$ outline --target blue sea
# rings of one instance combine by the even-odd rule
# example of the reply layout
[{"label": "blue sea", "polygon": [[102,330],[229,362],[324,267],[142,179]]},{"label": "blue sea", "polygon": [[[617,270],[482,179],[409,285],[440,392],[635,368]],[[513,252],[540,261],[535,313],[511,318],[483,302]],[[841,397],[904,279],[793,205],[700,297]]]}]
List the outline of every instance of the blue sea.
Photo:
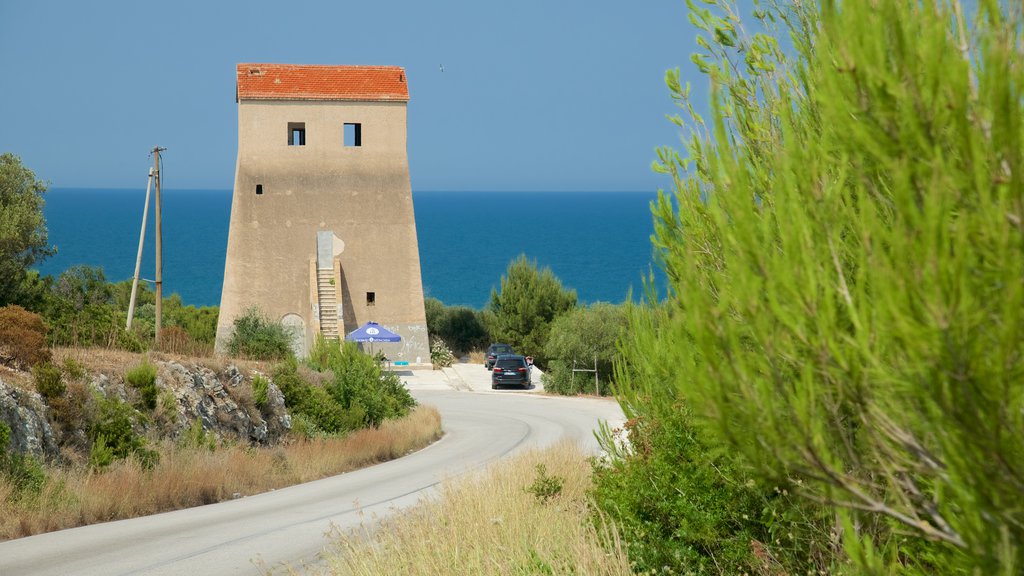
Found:
[{"label": "blue sea", "polygon": [[[639,295],[643,279],[652,267],[651,235],[653,228],[650,205],[657,193],[631,192],[452,192],[426,191],[413,193],[424,293],[448,304],[483,308],[512,260],[521,254],[552,270],[565,287],[575,289],[581,302],[623,302],[632,288]],[[47,192],[45,209],[50,241],[59,251],[38,266],[39,272],[56,276],[73,265],[85,264],[102,267],[108,280],[119,281],[133,276],[146,189],[90,189],[56,188]],[[164,294],[179,293],[185,303],[198,306],[219,305],[223,276],[231,202],[231,190],[170,190],[162,190]],[[150,206],[141,277],[154,278],[154,208]]]}]

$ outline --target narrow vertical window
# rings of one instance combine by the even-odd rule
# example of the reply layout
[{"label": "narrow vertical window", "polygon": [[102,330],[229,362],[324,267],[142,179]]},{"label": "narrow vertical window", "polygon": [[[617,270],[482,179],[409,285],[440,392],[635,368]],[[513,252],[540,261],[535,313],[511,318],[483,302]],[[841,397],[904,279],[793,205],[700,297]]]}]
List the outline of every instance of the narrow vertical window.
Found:
[{"label": "narrow vertical window", "polygon": [[361,123],[344,123],[344,146],[349,147],[361,147]]},{"label": "narrow vertical window", "polygon": [[263,185],[261,184],[256,184],[256,188],[255,191],[256,195],[262,195],[263,193]]},{"label": "narrow vertical window", "polygon": [[374,306],[375,304],[375,292],[367,292],[366,295],[366,302],[367,306]]},{"label": "narrow vertical window", "polygon": [[288,146],[305,146],[305,123],[294,123],[290,122],[288,125]]}]

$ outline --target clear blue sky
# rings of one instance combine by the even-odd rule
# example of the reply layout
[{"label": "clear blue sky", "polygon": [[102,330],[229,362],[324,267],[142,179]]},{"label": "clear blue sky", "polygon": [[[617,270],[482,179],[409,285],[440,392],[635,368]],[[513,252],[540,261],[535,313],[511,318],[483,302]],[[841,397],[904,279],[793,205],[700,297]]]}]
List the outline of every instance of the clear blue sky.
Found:
[{"label": "clear blue sky", "polygon": [[693,74],[688,57],[696,47],[683,0],[520,0],[508,2],[395,0],[390,2],[314,1],[97,1],[1,0],[0,13],[0,152],[12,152],[54,187],[145,187],[149,148],[167,146],[165,185],[171,188],[232,188],[237,134],[234,72],[236,62],[387,65],[405,66],[410,84],[408,148],[413,190],[655,190],[669,183],[649,170],[656,146],[679,143],[679,133],[664,117],[675,110],[663,81],[665,69],[678,67],[695,80],[695,92],[707,93],[702,79]]}]

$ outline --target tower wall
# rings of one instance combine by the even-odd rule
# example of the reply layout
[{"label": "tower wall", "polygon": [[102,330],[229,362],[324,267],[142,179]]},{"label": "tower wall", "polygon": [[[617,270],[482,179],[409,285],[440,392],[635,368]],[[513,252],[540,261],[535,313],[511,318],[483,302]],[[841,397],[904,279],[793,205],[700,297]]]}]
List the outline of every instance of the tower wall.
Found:
[{"label": "tower wall", "polygon": [[[319,326],[316,278],[318,232],[331,231],[338,240],[332,246],[335,261],[332,284],[339,287],[342,335],[372,320],[402,335],[402,343],[373,345],[394,361],[425,364],[431,363],[424,311],[421,275],[406,148],[406,102],[240,100],[238,108],[238,152],[224,280],[218,328],[218,348],[222,349],[231,333],[233,320],[251,306],[257,306],[273,320],[302,318],[304,350],[309,350]],[[344,146],[345,123],[360,125],[360,146]],[[301,126],[304,145],[297,145],[300,136],[288,128]]]}]

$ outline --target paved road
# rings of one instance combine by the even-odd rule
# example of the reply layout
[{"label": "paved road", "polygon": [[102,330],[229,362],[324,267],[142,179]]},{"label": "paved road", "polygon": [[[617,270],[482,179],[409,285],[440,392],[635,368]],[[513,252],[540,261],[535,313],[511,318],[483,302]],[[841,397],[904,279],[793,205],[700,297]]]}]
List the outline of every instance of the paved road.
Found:
[{"label": "paved road", "polygon": [[257,574],[282,563],[314,562],[325,543],[324,535],[332,525],[343,528],[358,526],[361,521],[412,505],[422,497],[432,494],[439,480],[472,470],[522,449],[548,445],[564,438],[577,440],[590,450],[598,449],[591,433],[599,420],[622,421],[619,407],[610,400],[548,397],[528,392],[490,391],[486,372],[481,365],[464,365],[445,372],[405,373],[404,380],[420,402],[438,407],[442,414],[446,436],[434,445],[405,458],[323,480],[227,502],[141,518],[78,528],[0,543],[0,575],[179,574]]}]

